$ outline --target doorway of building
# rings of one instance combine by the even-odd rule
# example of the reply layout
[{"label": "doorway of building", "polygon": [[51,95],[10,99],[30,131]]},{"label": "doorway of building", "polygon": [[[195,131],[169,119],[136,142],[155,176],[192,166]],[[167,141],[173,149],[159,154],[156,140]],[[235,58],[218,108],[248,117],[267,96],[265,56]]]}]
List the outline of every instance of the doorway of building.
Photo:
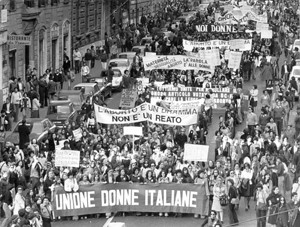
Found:
[{"label": "doorway of building", "polygon": [[57,39],[53,39],[52,42],[52,72],[55,72],[57,68],[56,67],[56,59],[57,55],[56,57],[57,53],[56,51],[57,49]]}]

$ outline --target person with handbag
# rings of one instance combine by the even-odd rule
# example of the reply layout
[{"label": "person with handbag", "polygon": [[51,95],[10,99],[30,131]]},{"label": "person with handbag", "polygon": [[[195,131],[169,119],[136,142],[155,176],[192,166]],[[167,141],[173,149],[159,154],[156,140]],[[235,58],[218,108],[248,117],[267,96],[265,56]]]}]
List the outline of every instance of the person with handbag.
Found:
[{"label": "person with handbag", "polygon": [[239,203],[237,190],[234,185],[234,181],[232,179],[228,179],[227,181],[228,187],[228,198],[229,202],[228,206],[229,216],[229,221],[231,225],[236,225],[239,223],[235,208],[235,205]]},{"label": "person with handbag", "polygon": [[249,206],[250,200],[250,199],[253,195],[253,185],[252,181],[253,175],[253,171],[250,167],[250,165],[249,163],[245,163],[244,165],[245,167],[241,173],[241,178],[240,193],[241,197],[244,197],[245,207],[245,211],[249,211],[247,210],[250,209],[250,204]]},{"label": "person with handbag", "polygon": [[40,209],[43,222],[43,227],[51,227],[51,223],[53,220],[52,212],[52,208],[49,200],[47,197],[44,197],[42,201],[42,204],[40,205]]},{"label": "person with handbag", "polygon": [[266,227],[266,223],[267,207],[266,200],[267,196],[267,192],[263,189],[263,185],[259,183],[256,187],[256,192],[255,196],[256,202],[256,211],[257,223],[257,227]]},{"label": "person with handbag", "polygon": [[228,200],[226,194],[226,188],[224,182],[223,184],[223,179],[220,175],[219,177],[218,175],[217,180],[213,188],[213,201],[211,209],[212,210],[216,211],[219,217],[219,219],[223,224],[223,207],[227,205],[228,204]]}]

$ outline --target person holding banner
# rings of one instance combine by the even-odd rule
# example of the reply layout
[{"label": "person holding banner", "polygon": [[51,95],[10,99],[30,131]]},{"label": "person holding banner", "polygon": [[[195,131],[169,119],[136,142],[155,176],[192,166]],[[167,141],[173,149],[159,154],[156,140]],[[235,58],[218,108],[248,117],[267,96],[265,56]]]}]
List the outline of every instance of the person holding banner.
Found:
[{"label": "person holding banner", "polygon": [[[208,185],[208,181],[206,177],[205,178],[205,174],[204,170],[200,170],[197,175],[194,181],[195,184],[197,184],[201,185],[201,190],[200,188],[199,194],[200,194],[202,198],[201,202],[202,201],[201,211],[200,212],[201,218],[203,218],[208,215],[209,207],[209,200],[210,194]],[[196,219],[199,215],[200,214],[195,214],[194,216]]]}]

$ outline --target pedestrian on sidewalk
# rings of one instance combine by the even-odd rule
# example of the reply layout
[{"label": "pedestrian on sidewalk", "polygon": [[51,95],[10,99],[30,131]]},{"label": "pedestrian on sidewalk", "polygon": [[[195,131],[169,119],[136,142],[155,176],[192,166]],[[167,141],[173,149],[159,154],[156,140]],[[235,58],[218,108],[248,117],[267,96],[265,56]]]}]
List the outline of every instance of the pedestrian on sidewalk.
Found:
[{"label": "pedestrian on sidewalk", "polygon": [[106,52],[103,48],[102,46],[100,49],[101,53],[100,51],[100,57],[102,69],[102,71],[106,71],[107,69],[107,64],[108,56]]},{"label": "pedestrian on sidewalk", "polygon": [[89,49],[87,49],[87,51],[84,56],[84,61],[85,61],[87,66],[90,68],[91,68],[91,63],[92,57],[91,50]]},{"label": "pedestrian on sidewalk", "polygon": [[81,74],[82,82],[88,81],[87,80],[87,78],[90,74],[90,69],[86,62],[84,62],[82,67],[81,70]]},{"label": "pedestrian on sidewalk", "polygon": [[91,45],[91,63],[90,68],[94,68],[95,64],[96,56],[96,52],[93,45],[92,47]]},{"label": "pedestrian on sidewalk", "polygon": [[75,74],[76,74],[80,72],[80,67],[81,67],[80,63],[81,63],[82,56],[80,52],[79,50],[78,52],[78,48],[76,48],[73,54],[74,63],[75,67]]}]

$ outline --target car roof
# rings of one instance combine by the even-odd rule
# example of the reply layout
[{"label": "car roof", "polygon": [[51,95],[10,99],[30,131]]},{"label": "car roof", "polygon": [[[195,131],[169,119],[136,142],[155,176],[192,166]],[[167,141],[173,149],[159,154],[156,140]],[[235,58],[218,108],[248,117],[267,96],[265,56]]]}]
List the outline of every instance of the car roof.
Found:
[{"label": "car roof", "polygon": [[52,100],[50,101],[50,105],[54,106],[65,105],[70,105],[68,104],[72,103],[70,99],[66,99],[68,100]]},{"label": "car roof", "polygon": [[98,83],[93,82],[91,83],[80,83],[74,86],[74,88],[77,87],[93,87]]},{"label": "car roof", "polygon": [[293,66],[292,70],[296,69],[300,69],[300,66],[298,65],[299,66],[295,65],[297,66]]},{"label": "car roof", "polygon": [[118,54],[121,55],[126,55],[124,54],[129,55],[135,55],[137,53],[135,52],[122,52]]},{"label": "car roof", "polygon": [[112,59],[108,62],[125,62],[129,61],[129,59],[121,58],[115,58],[113,59]]},{"label": "car roof", "polygon": [[143,45],[136,45],[138,46],[133,46],[132,49],[137,48],[141,49],[145,49],[146,47]]}]

